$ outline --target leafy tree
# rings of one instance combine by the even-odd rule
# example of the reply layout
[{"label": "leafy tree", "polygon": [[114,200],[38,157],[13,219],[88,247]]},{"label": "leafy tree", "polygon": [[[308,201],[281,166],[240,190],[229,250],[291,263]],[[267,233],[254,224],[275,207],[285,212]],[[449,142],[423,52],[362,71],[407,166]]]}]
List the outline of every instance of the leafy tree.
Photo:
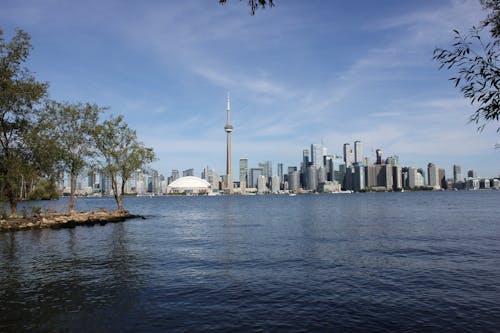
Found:
[{"label": "leafy tree", "polygon": [[66,102],[62,103],[54,101],[49,101],[40,116],[39,134],[48,136],[57,143],[58,150],[57,154],[60,162],[60,168],[70,174],[70,199],[68,210],[70,212],[74,211],[76,183],[78,176],[89,163],[89,159],[95,155],[95,145],[93,133],[98,123],[99,115],[104,109],[94,104],[85,103],[71,104]]},{"label": "leafy tree", "polygon": [[9,200],[11,215],[17,215],[17,204],[22,193],[24,175],[36,173],[36,157],[28,139],[34,120],[34,109],[42,100],[46,96],[48,84],[37,81],[31,72],[23,66],[27,59],[32,48],[29,34],[21,30],[17,30],[15,35],[10,42],[6,42],[3,37],[3,32],[0,28],[0,173],[1,191],[2,198]]},{"label": "leafy tree", "polygon": [[145,164],[152,162],[154,159],[154,154],[152,148],[148,148],[141,142],[137,138],[136,132],[130,128],[123,121],[123,116],[119,116],[105,121],[96,127],[95,134],[96,145],[103,160],[103,169],[111,179],[111,183],[118,209],[123,211],[123,201],[126,183],[131,177],[134,172]]},{"label": "leafy tree", "polygon": [[[453,48],[450,50],[439,48],[434,49],[434,59],[442,64],[440,68],[446,67],[448,69],[456,68],[458,75],[449,79],[455,83],[455,87],[460,86],[460,90],[476,109],[470,120],[480,125],[479,130],[483,129],[487,122],[499,121],[500,112],[500,0],[480,0],[484,9],[491,10],[488,16],[479,27],[473,27],[468,34],[463,34],[454,29],[455,34]],[[490,28],[491,38],[484,39],[483,29]],[[496,131],[500,131],[499,126]]]},{"label": "leafy tree", "polygon": [[[267,4],[269,8],[274,6],[274,4],[273,0],[248,0],[248,5],[250,6],[251,10],[251,15],[254,15],[256,10],[260,7],[259,6],[264,9],[266,6]],[[226,0],[219,0],[219,3],[224,4],[228,1]]]}]

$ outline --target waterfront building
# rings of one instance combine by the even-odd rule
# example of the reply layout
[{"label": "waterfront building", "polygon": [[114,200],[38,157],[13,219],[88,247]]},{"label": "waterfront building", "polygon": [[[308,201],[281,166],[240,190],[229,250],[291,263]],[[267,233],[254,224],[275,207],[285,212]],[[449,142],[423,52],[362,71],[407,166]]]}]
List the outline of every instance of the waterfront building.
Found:
[{"label": "waterfront building", "polygon": [[327,180],[326,168],[322,166],[317,169],[318,174],[317,175],[317,184],[318,184],[317,188],[322,184],[324,184]]},{"label": "waterfront building", "polygon": [[402,167],[397,165],[392,165],[393,186],[394,191],[395,190],[399,190],[404,188],[403,184],[402,171]]},{"label": "waterfront building", "polygon": [[357,163],[364,163],[365,161],[363,157],[362,142],[360,141],[355,141],[354,144],[354,162]]},{"label": "waterfront building", "polygon": [[440,183],[439,178],[438,169],[433,163],[429,163],[428,166],[428,185],[436,189],[440,188]]},{"label": "waterfront building", "polygon": [[318,170],[315,165],[311,165],[307,168],[306,177],[306,190],[313,191],[317,190],[318,186]]},{"label": "waterfront building", "polygon": [[417,187],[421,187],[425,185],[425,177],[422,169],[418,169],[413,167],[408,167],[408,187],[412,189]]},{"label": "waterfront building", "polygon": [[300,189],[300,175],[298,171],[298,170],[295,169],[288,173],[287,177],[288,185],[288,190],[293,192],[294,191],[298,191],[296,190]]},{"label": "waterfront building", "polygon": [[257,187],[258,177],[262,175],[263,175],[263,169],[261,168],[251,168],[250,171],[249,183],[249,187],[254,188],[256,188]]},{"label": "waterfront building", "polygon": [[230,122],[230,98],[228,92],[227,97],[227,120],[226,124],[224,128],[226,133],[226,178],[225,190],[226,188],[230,195],[233,191],[233,183],[232,166],[231,143],[231,134],[233,130],[233,127]]},{"label": "waterfront building", "polygon": [[322,145],[320,144],[311,144],[311,162],[318,170],[322,165],[323,167],[323,156],[324,150]]},{"label": "waterfront building", "polygon": [[353,187],[355,191],[360,191],[365,189],[366,188],[365,183],[365,168],[363,164],[357,164],[357,162],[354,166],[354,170]]},{"label": "waterfront building", "polygon": [[284,181],[283,164],[284,163],[277,163],[277,175],[279,179],[281,185]]},{"label": "waterfront building", "polygon": [[354,190],[354,177],[355,169],[353,165],[352,165],[348,167],[347,166],[345,176],[343,182],[343,188],[346,190]]},{"label": "waterfront building", "polygon": [[[270,161],[266,161],[258,164],[259,168],[262,168],[263,172],[263,175],[268,179],[273,176],[272,171],[272,162]],[[268,181],[267,179],[266,182]]]},{"label": "waterfront building", "polygon": [[167,186],[167,194],[208,194],[211,190],[211,184],[204,180],[200,178],[192,176],[188,176],[177,179],[173,182]]},{"label": "waterfront building", "polygon": [[268,191],[268,189],[266,185],[267,181],[267,177],[266,177],[263,175],[259,175],[257,179],[257,193],[261,194],[269,192]]},{"label": "waterfront building", "polygon": [[343,159],[345,163],[346,167],[347,167],[351,166],[354,161],[354,158],[353,151],[349,143],[345,143],[343,146]]},{"label": "waterfront building", "polygon": [[453,179],[454,183],[459,183],[457,182],[462,181],[461,167],[462,166],[454,164],[456,165],[453,165]]},{"label": "waterfront building", "polygon": [[248,178],[248,158],[240,158],[239,163],[239,175],[240,187],[243,191],[247,186]]},{"label": "waterfront building", "polygon": [[445,175],[445,169],[443,168],[438,168],[438,184],[442,189],[446,189],[447,187],[447,183]]},{"label": "waterfront building", "polygon": [[280,189],[280,178],[277,176],[273,176],[271,182],[271,192],[277,194],[275,193],[279,193]]}]

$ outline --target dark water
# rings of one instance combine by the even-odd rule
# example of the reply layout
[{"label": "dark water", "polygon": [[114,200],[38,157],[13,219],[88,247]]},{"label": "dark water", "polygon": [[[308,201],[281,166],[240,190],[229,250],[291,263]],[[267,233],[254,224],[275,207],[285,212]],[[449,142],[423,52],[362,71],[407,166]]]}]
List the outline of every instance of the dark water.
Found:
[{"label": "dark water", "polygon": [[[473,192],[390,193],[335,195],[226,197],[175,197],[127,198],[126,205],[132,212],[147,215],[147,220],[130,220],[124,223],[59,230],[39,230],[0,234],[0,332],[205,332],[209,331],[318,332],[499,332],[500,325],[500,191]],[[114,204],[111,199],[78,199],[78,209],[105,207],[112,208]],[[54,209],[66,202],[47,203]]]}]

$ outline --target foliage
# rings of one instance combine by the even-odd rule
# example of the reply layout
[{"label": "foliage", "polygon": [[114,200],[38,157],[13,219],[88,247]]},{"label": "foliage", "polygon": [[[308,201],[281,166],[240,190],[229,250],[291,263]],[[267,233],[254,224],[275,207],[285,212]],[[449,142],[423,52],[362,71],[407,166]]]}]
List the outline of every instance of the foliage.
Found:
[{"label": "foliage", "polygon": [[71,178],[70,187],[70,200],[68,210],[73,212],[77,177],[87,165],[90,158],[95,155],[95,145],[93,132],[98,123],[99,115],[104,109],[94,104],[85,103],[71,104],[66,102],[62,103],[54,101],[49,101],[46,105],[45,109],[40,112],[40,120],[38,128],[40,135],[48,137],[52,140],[57,143],[57,152],[52,152],[52,154],[57,154],[61,169],[69,173]]},{"label": "foliage", "polygon": [[28,69],[22,66],[27,60],[31,49],[30,36],[22,30],[17,30],[15,35],[10,42],[6,42],[3,37],[3,32],[0,28],[0,174],[2,197],[9,201],[12,215],[17,215],[17,204],[22,194],[22,185],[25,180],[24,175],[35,175],[38,170],[32,147],[28,138],[31,132],[34,122],[34,109],[46,95],[48,84],[37,81]]},{"label": "foliage", "polygon": [[[454,43],[451,50],[435,48],[433,59],[441,63],[440,68],[446,67],[448,69],[456,68],[458,75],[449,79],[455,83],[455,87],[459,87],[465,98],[469,100],[476,109],[470,120],[480,125],[479,130],[483,129],[487,122],[499,121],[500,111],[500,0],[482,0],[483,7],[492,11],[478,29],[474,27],[465,35],[454,29]],[[485,38],[483,30],[492,25],[490,38]],[[496,131],[500,131],[499,126]]]},{"label": "foliage", "polygon": [[29,192],[27,196],[28,200],[47,200],[58,199],[60,196],[57,190],[56,182],[55,178],[40,178],[34,186],[33,190]]},{"label": "foliage", "polygon": [[[251,15],[254,15],[256,10],[260,7],[259,6],[264,9],[266,6],[267,4],[269,8],[274,6],[274,1],[272,0],[248,0],[248,5],[250,6],[251,10]],[[226,0],[219,0],[219,3],[224,4],[228,1]]]},{"label": "foliage", "polygon": [[[138,141],[137,136],[135,131],[129,128],[127,124],[123,122],[123,117],[119,116],[105,121],[96,127],[94,134],[97,149],[98,149],[103,160],[102,163],[103,170],[110,176],[116,202],[119,210],[123,210],[123,200],[125,189],[125,184],[136,170],[142,168],[142,166],[154,160],[154,154],[152,149],[145,146],[142,142]],[[118,184],[118,179],[122,180],[119,188]]]}]

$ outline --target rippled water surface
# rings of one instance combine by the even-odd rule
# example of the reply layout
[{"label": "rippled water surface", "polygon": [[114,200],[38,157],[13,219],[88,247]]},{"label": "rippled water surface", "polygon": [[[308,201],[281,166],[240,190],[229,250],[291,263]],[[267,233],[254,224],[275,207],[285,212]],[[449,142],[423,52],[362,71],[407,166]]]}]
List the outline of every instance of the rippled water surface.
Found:
[{"label": "rippled water surface", "polygon": [[[127,198],[125,204],[129,210],[147,217],[116,224],[60,230],[36,230],[0,234],[0,332],[201,332],[211,331],[344,332],[348,331],[429,332],[499,332],[500,325],[500,191],[472,192],[378,193],[371,194],[282,196],[179,197]],[[78,209],[114,208],[112,198],[77,199]],[[52,209],[63,207],[66,201],[44,203]]]}]

